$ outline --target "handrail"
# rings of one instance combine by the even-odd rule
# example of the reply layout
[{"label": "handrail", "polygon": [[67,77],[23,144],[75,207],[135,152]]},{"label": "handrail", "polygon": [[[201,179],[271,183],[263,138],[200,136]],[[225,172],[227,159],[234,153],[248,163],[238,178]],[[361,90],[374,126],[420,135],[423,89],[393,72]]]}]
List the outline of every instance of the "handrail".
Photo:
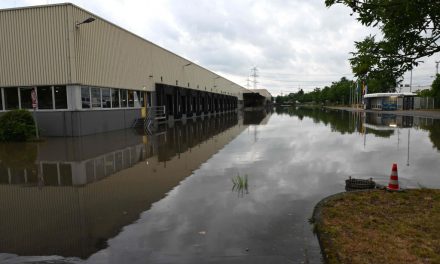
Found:
[{"label": "handrail", "polygon": [[155,122],[153,121],[166,119],[166,110],[165,106],[154,106],[150,107],[147,107],[147,115],[144,121],[144,129],[147,133],[152,134],[151,128],[154,123]]}]

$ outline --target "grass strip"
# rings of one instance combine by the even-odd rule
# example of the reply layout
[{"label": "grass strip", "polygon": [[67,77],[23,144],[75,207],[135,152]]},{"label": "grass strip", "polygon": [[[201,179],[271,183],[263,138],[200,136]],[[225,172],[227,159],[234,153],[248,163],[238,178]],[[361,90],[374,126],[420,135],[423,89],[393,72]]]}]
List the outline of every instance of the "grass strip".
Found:
[{"label": "grass strip", "polygon": [[314,229],[318,236],[324,257],[327,263],[440,263],[440,190],[422,189],[418,190],[407,190],[403,192],[389,192],[381,190],[345,193],[334,196],[319,203],[315,209],[314,218]]}]

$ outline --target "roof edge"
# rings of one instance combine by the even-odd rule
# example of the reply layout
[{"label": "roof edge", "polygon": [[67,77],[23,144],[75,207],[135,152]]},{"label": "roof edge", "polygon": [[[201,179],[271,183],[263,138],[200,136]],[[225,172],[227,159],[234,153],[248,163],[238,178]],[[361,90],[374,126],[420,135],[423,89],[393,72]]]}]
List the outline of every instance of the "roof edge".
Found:
[{"label": "roof edge", "polygon": [[66,2],[62,3],[51,4],[41,5],[35,5],[16,7],[0,9],[0,12],[5,11],[11,11],[27,9],[32,9],[43,8],[59,6],[64,6],[71,5],[77,7],[79,7],[74,4],[69,2]]}]

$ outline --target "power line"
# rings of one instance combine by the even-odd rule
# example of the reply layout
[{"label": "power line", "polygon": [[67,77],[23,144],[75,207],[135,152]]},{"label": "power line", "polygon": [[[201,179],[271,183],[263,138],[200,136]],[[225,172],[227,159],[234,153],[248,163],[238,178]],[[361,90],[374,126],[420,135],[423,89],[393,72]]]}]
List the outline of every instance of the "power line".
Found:
[{"label": "power line", "polygon": [[266,76],[271,76],[275,75],[284,76],[340,76],[353,75],[353,73],[346,73],[338,74],[340,73],[330,74],[312,74],[306,73],[302,74],[294,73],[269,73],[265,72],[267,73],[261,75]]}]

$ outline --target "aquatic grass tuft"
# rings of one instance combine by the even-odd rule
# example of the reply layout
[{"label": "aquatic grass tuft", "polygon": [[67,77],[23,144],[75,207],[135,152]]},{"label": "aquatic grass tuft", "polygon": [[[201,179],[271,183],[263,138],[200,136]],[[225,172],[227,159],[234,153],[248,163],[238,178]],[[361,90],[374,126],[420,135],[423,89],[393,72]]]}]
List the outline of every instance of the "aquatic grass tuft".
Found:
[{"label": "aquatic grass tuft", "polygon": [[247,189],[248,183],[248,177],[247,175],[243,176],[240,176],[238,173],[237,176],[233,177],[232,180],[233,184],[236,188],[243,189],[243,188]]},{"label": "aquatic grass tuft", "polygon": [[243,196],[244,192],[248,193],[248,175],[242,176],[238,174],[237,175],[231,179],[233,184],[232,191],[237,191],[239,195]]}]

